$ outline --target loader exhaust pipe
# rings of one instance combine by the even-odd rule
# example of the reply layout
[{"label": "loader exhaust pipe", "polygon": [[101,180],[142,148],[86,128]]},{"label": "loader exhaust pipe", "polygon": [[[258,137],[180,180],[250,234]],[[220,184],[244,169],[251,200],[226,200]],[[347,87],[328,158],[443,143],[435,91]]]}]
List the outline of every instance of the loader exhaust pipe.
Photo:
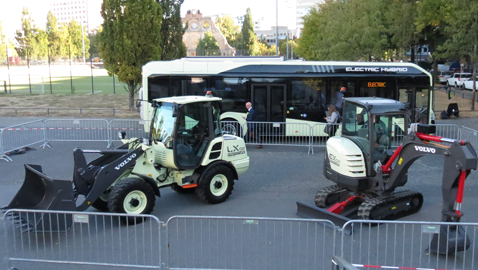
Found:
[{"label": "loader exhaust pipe", "polygon": [[[3,210],[14,209],[58,210],[69,211],[73,211],[77,210],[74,192],[72,186],[72,182],[68,180],[61,180],[53,179],[44,174],[40,165],[25,164],[25,178],[21,187],[8,206],[2,208]],[[37,212],[33,213],[17,212],[11,211],[7,218],[11,219],[25,231],[33,230],[42,231],[48,230],[65,231],[71,225],[71,221],[66,221],[51,220],[55,215],[51,216],[47,219],[43,220],[45,214]]]}]

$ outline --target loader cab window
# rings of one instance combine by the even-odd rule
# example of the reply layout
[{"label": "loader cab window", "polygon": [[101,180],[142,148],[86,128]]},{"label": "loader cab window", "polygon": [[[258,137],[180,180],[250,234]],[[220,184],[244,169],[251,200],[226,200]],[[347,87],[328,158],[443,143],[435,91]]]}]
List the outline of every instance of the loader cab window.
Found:
[{"label": "loader cab window", "polygon": [[220,106],[218,102],[214,102],[213,104],[212,102],[212,110],[213,120],[214,136],[217,137],[222,136],[222,132],[220,116]]},{"label": "loader cab window", "polygon": [[168,103],[163,103],[155,109],[153,121],[151,123],[151,136],[154,141],[162,142],[166,148],[170,149],[174,148],[172,143],[174,136],[173,132],[174,130],[174,125],[176,121],[176,117],[173,117],[174,104]]},{"label": "loader cab window", "polygon": [[203,103],[190,103],[188,104],[180,105],[176,128],[174,143],[175,151],[175,162],[178,168],[192,168],[197,167],[202,159],[204,152],[206,149],[207,143],[206,139],[209,135],[208,112],[207,114],[208,107]]}]

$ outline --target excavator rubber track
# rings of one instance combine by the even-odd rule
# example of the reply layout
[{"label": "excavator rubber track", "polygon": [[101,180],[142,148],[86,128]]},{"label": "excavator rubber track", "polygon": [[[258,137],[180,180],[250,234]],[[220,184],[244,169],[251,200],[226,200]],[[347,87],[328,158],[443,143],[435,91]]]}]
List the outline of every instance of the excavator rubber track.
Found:
[{"label": "excavator rubber track", "polygon": [[407,190],[396,192],[391,194],[391,196],[384,198],[375,198],[367,200],[360,205],[357,215],[360,219],[369,220],[393,220],[416,213],[420,210],[423,204],[423,195],[418,192]]},{"label": "excavator rubber track", "polygon": [[[333,186],[328,186],[323,188],[318,191],[315,197],[315,203],[317,207],[321,208],[325,208],[343,200],[347,198],[341,199],[341,197],[339,191],[347,191],[348,194],[349,192],[347,190],[337,185],[331,185]],[[337,195],[333,197],[335,198],[331,198],[332,195]]]}]

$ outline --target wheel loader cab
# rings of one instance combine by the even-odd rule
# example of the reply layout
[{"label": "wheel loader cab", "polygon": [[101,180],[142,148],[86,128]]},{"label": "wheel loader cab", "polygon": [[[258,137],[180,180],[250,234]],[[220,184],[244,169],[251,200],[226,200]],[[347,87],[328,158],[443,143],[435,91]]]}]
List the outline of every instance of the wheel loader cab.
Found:
[{"label": "wheel loader cab", "polygon": [[222,135],[220,121],[219,100],[214,99],[201,101],[193,100],[187,101],[185,97],[173,97],[157,103],[154,113],[151,129],[152,140],[154,144],[162,143],[166,149],[165,152],[166,157],[169,161],[174,160],[174,167],[181,169],[194,169],[199,167],[210,142],[216,137]]}]

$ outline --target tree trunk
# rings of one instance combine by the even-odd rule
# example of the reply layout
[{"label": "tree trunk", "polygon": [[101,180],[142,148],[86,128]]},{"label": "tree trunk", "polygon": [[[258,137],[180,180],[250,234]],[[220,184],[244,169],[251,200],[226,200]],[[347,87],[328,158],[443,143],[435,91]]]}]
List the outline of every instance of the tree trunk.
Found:
[{"label": "tree trunk", "polygon": [[[477,72],[476,67],[477,69],[477,65],[476,62],[473,66],[473,79],[472,77],[473,82],[473,86],[472,91],[473,91],[471,103],[471,110],[474,111],[475,109],[476,91],[476,83],[477,79],[476,78]],[[476,44],[475,47],[476,49]]]},{"label": "tree trunk", "polygon": [[134,103],[135,85],[137,85],[133,82],[129,82],[128,84],[129,96],[129,110],[132,111],[135,109]]}]

